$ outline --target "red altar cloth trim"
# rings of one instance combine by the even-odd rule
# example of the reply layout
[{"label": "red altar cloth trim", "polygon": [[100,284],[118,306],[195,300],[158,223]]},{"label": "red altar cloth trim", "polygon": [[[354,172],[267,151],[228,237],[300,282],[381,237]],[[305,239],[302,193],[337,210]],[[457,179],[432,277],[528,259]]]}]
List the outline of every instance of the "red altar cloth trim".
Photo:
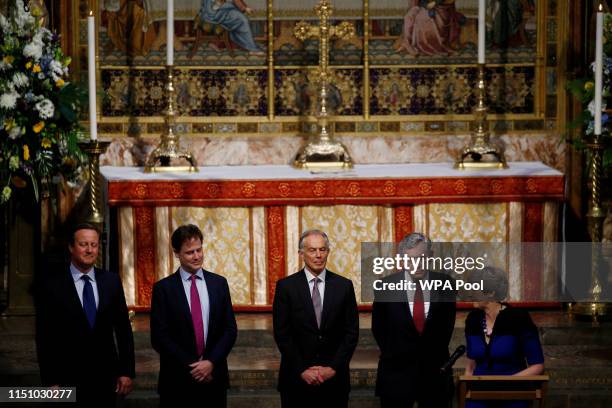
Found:
[{"label": "red altar cloth trim", "polygon": [[280,206],[266,207],[267,243],[267,263],[268,267],[267,274],[267,303],[272,305],[274,297],[276,282],[280,279],[286,276],[285,239],[285,208]]},{"label": "red altar cloth trim", "polygon": [[[537,246],[526,246],[524,251],[528,252],[522,256],[523,261],[522,264],[523,279],[522,286],[524,299],[537,299],[541,294],[543,266],[543,254],[542,249]],[[541,203],[525,203],[524,206],[522,242],[543,242],[544,205]]]},{"label": "red altar cloth trim", "polygon": [[414,225],[413,221],[414,215],[414,207],[411,205],[407,206],[397,206],[393,208],[394,224],[394,234],[395,242],[398,243],[408,234],[414,232]]},{"label": "red altar cloth trim", "polygon": [[150,306],[152,291],[152,287],[156,280],[156,246],[155,239],[156,235],[155,230],[155,208],[149,207],[138,207],[133,209],[134,213],[134,229],[136,260],[136,302],[138,306]]},{"label": "red altar cloth trim", "polygon": [[450,202],[470,202],[560,200],[564,199],[564,176],[542,176],[439,178],[380,179],[286,180],[242,180],[218,181],[108,181],[108,203],[112,206],[126,205],[135,206],[168,206],[172,205],[231,206],[302,205],[316,204],[321,205],[347,204],[360,205],[375,204]]}]

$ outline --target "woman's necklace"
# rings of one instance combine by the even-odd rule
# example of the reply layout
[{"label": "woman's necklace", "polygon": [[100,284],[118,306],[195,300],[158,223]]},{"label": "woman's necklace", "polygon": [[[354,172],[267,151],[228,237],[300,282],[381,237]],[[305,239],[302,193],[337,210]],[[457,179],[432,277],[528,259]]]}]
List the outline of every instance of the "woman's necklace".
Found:
[{"label": "woman's necklace", "polygon": [[[482,321],[482,326],[485,340],[486,344],[489,344],[492,334],[494,324],[496,319],[492,319],[491,327],[489,328],[488,329],[487,320],[487,315],[485,311]],[[505,309],[505,305],[501,304],[498,312],[497,315],[499,315],[499,311],[500,312]]]}]

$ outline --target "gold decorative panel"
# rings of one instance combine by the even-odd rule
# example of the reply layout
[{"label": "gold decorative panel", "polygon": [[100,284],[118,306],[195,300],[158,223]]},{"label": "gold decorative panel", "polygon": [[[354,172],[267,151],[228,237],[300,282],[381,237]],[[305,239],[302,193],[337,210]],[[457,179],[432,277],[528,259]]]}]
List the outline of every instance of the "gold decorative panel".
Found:
[{"label": "gold decorative panel", "polygon": [[[171,207],[170,212],[172,231],[180,225],[191,223],[199,226],[203,233],[204,237],[203,247],[204,251],[204,268],[211,271],[224,276],[228,281],[233,303],[238,304],[251,304],[252,264],[250,214],[252,209],[246,208],[222,207]],[[177,259],[173,257],[173,269],[178,268],[179,264]]]}]

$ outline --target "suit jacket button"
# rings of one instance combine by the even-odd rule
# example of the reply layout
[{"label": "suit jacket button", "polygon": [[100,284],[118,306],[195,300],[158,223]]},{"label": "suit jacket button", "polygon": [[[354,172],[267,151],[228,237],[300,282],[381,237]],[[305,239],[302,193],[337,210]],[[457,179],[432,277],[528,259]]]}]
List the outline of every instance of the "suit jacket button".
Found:
[{"label": "suit jacket button", "polygon": [[318,338],[319,340],[323,340],[323,336],[319,335]]}]

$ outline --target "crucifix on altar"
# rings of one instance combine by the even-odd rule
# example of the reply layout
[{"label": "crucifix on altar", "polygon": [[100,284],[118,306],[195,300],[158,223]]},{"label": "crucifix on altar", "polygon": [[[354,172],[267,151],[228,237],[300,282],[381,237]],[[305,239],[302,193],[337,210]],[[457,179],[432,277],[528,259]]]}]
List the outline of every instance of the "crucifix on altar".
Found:
[{"label": "crucifix on altar", "polygon": [[318,110],[316,115],[317,121],[317,134],[310,137],[308,143],[299,150],[294,161],[294,166],[298,168],[311,169],[325,169],[352,168],[352,160],[345,146],[341,143],[334,140],[331,133],[330,113],[327,104],[328,86],[330,78],[329,66],[329,42],[331,38],[347,39],[355,35],[355,28],[353,24],[346,21],[334,26],[330,25],[330,16],[334,12],[329,0],[321,0],[314,9],[319,18],[319,25],[315,26],[302,21],[295,25],[294,34],[301,41],[314,37],[319,39],[319,65],[316,71],[316,76],[318,80]]}]

